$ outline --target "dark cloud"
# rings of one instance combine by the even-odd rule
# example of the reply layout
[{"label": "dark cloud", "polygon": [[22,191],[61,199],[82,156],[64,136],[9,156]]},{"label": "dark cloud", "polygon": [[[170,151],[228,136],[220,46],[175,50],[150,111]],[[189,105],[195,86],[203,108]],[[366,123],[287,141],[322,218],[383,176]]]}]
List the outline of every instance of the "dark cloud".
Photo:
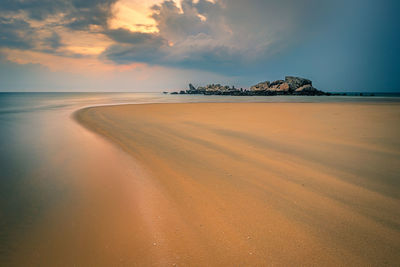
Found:
[{"label": "dark cloud", "polygon": [[179,44],[179,48],[169,45],[165,39],[156,34],[131,32],[120,29],[112,31],[106,35],[119,43],[110,46],[103,52],[102,57],[112,61],[118,64],[129,64],[133,62],[140,62],[149,64],[191,69],[213,70],[222,73],[237,73],[240,69],[239,64],[245,61],[238,51],[231,47],[227,47],[222,44],[216,44],[211,42],[208,35],[202,34],[191,37]]},{"label": "dark cloud", "polygon": [[64,10],[68,9],[69,5],[68,1],[58,0],[28,0],[30,1],[22,0],[2,0],[1,9],[1,13],[14,13],[23,12],[28,15],[28,18],[37,20],[41,20],[46,19],[49,15],[56,14]]},{"label": "dark cloud", "polygon": [[2,0],[1,7],[1,14],[15,14],[21,12],[28,15],[28,19],[43,20],[51,16],[63,16],[63,25],[75,29],[86,29],[91,25],[106,26],[107,19],[112,16],[112,5],[119,0],[39,0]]},{"label": "dark cloud", "polygon": [[159,62],[164,55],[164,51],[168,46],[167,41],[157,34],[134,32],[124,29],[117,29],[113,30],[108,30],[103,33],[117,43],[112,45],[105,50],[102,56],[113,61],[118,64],[128,64],[134,62],[145,62],[151,64]]},{"label": "dark cloud", "polygon": [[121,28],[119,29],[108,30],[104,31],[104,34],[115,41],[119,43],[123,43],[135,45],[161,46],[165,44],[166,42],[167,41],[160,36],[156,34],[137,32],[132,32],[126,29]]},{"label": "dark cloud", "polygon": [[50,36],[46,38],[45,37],[45,42],[49,45],[52,50],[56,49],[62,46],[61,39],[60,35],[55,32],[52,32]]},{"label": "dark cloud", "polygon": [[[83,30],[90,31],[91,26],[97,26],[99,30],[107,28],[107,21],[112,15],[112,5],[118,0],[28,0],[2,0],[0,11],[0,47],[5,47],[17,49],[27,49],[49,53],[59,54],[58,48],[62,47],[62,41],[57,31],[59,28],[67,28],[73,30]],[[46,22],[47,18],[52,18],[52,22]],[[80,56],[78,55],[65,55],[66,56]],[[32,26],[34,21],[37,26]]]},{"label": "dark cloud", "polygon": [[78,0],[71,0],[71,4],[70,13],[66,17],[72,21],[66,25],[73,29],[87,29],[91,25],[106,27],[108,19],[112,16],[112,5],[119,0],[84,0],[86,1]]},{"label": "dark cloud", "polygon": [[0,47],[5,47],[21,49],[28,49],[32,48],[34,34],[34,30],[33,30],[28,23],[23,20],[10,18],[0,18]]},{"label": "dark cloud", "polygon": [[57,49],[63,46],[61,38],[57,32],[49,30],[38,29],[31,27],[31,25],[24,20],[20,19],[10,18],[0,18],[0,47],[7,48],[25,50],[30,50],[56,54],[57,53]]},{"label": "dark cloud", "polygon": [[[168,48],[168,42],[158,34],[151,33],[135,32],[126,29],[121,28],[117,29],[107,30],[103,32],[106,36],[115,41],[116,43],[107,48],[103,55],[107,58],[112,60],[119,64],[131,63],[133,61],[156,63],[155,58],[163,56]],[[162,61],[160,59],[156,61]]]}]

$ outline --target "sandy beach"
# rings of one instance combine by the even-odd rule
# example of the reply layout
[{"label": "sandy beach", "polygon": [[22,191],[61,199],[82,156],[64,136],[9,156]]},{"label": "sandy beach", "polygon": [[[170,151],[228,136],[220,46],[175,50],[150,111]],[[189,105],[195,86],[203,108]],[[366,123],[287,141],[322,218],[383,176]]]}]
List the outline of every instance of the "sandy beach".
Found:
[{"label": "sandy beach", "polygon": [[[18,148],[31,154],[20,154],[17,160],[32,164],[32,168],[7,169],[10,179],[20,183],[4,198],[8,213],[0,214],[9,227],[1,231],[0,261],[7,266],[298,266],[398,266],[400,259],[400,192],[399,181],[400,151],[400,106],[398,102],[384,103],[351,102],[347,103],[191,103],[102,106],[43,111],[25,115],[17,124],[28,132],[26,142],[18,136]],[[26,170],[26,177],[16,176],[18,169]],[[25,218],[12,220],[23,209]]]},{"label": "sandy beach", "polygon": [[398,35],[400,1],[232,0],[63,0],[54,1],[2,0],[0,11],[0,267],[51,267],[246,266],[400,266],[400,103]]},{"label": "sandy beach", "polygon": [[399,177],[400,155],[400,108],[399,104],[268,103],[198,104],[160,104],[112,106],[85,108],[74,115],[79,122],[112,142],[129,154],[142,166],[146,173],[141,190],[137,190],[132,215],[138,217],[137,225],[125,233],[125,244],[133,252],[126,255],[125,262],[140,265],[214,265],[325,265],[397,265],[400,261],[400,196]]}]

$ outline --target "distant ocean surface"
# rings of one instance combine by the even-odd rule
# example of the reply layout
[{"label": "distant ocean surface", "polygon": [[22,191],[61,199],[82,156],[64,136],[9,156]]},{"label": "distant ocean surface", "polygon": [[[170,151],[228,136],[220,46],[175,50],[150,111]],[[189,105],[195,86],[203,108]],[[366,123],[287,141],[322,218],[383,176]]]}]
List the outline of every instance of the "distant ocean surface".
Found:
[{"label": "distant ocean surface", "polygon": [[134,104],[155,103],[169,103],[192,102],[395,102],[399,101],[400,93],[361,93],[365,95],[360,97],[360,93],[354,92],[346,93],[346,96],[216,96],[194,95],[174,95],[158,93],[4,93],[0,92],[0,114],[10,113],[29,112],[48,109],[49,110],[79,108],[84,106],[116,104],[125,104],[130,103]]},{"label": "distant ocean surface", "polygon": [[61,201],[70,198],[72,194],[68,185],[69,178],[82,176],[78,171],[77,161],[84,165],[86,159],[82,154],[88,139],[83,136],[83,128],[70,117],[73,112],[83,107],[101,105],[126,104],[198,102],[355,102],[368,102],[391,103],[400,102],[400,94],[376,94],[372,96],[345,96],[260,96],[253,97],[243,96],[168,95],[160,93],[0,93],[0,262],[5,262],[7,257],[18,245],[19,238],[25,234],[46,211]]}]

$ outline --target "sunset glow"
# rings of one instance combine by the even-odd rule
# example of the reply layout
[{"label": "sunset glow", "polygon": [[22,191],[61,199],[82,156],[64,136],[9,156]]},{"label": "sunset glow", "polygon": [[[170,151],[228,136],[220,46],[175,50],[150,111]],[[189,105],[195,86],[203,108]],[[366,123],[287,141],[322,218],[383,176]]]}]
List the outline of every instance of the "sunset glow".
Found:
[{"label": "sunset glow", "polygon": [[117,2],[114,7],[115,13],[114,17],[110,19],[109,24],[111,29],[125,28],[134,32],[138,31],[139,32],[153,33],[158,32],[155,22],[151,17],[151,13],[150,8],[161,1],[156,0],[138,1],[122,0]]}]

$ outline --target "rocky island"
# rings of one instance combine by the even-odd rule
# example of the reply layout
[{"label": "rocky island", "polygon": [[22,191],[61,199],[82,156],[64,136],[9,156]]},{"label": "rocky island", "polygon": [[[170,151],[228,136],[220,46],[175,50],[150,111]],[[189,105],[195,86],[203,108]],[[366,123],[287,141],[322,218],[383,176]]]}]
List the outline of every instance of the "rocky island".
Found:
[{"label": "rocky island", "polygon": [[330,95],[330,93],[324,92],[317,89],[313,87],[311,80],[303,78],[291,76],[286,76],[284,80],[277,80],[272,82],[268,81],[262,82],[250,87],[250,89],[236,88],[235,87],[223,86],[219,84],[213,84],[202,87],[195,88],[191,83],[188,90],[182,90],[178,93],[179,92],[174,92],[171,94],[192,94],[215,95],[224,95],[247,96],[257,96],[292,95],[305,95],[309,96],[320,95]]}]

